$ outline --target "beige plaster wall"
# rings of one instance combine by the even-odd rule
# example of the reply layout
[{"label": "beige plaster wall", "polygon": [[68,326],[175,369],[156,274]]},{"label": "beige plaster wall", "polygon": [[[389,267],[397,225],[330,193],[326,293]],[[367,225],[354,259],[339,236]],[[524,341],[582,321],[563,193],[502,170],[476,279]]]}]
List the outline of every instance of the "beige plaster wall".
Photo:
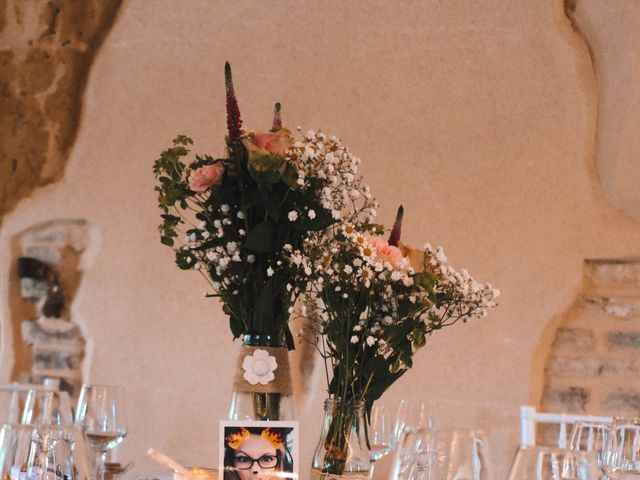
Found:
[{"label": "beige plaster wall", "polygon": [[[196,141],[195,151],[220,152],[225,132],[223,62],[232,61],[243,120],[249,128],[267,128],[274,100],[283,102],[284,121],[289,127],[318,128],[341,137],[363,161],[363,171],[381,203],[380,219],[389,223],[398,203],[405,204],[405,240],[419,245],[426,241],[443,245],[452,263],[501,288],[501,306],[485,320],[439,332],[418,355],[415,368],[387,394],[391,402],[410,395],[438,402],[443,423],[485,427],[491,436],[496,478],[503,478],[517,442],[517,406],[540,399],[543,362],[558,317],[571,306],[580,287],[583,258],[639,255],[639,225],[603,198],[595,163],[597,89],[590,56],[582,39],[572,28],[560,0],[355,2],[274,1],[256,2],[126,1],[90,72],[79,133],[63,179],[38,191],[3,220],[0,247],[5,253],[13,236],[34,224],[56,218],[85,218],[95,227],[93,248],[83,258],[85,272],[72,312],[87,341],[84,377],[91,382],[124,383],[130,402],[130,434],[119,453],[122,460],[134,459],[137,473],[163,473],[143,456],[149,446],[165,451],[186,464],[213,464],[217,449],[217,420],[226,413],[235,350],[218,304],[202,297],[206,285],[197,275],[181,272],[173,266],[171,252],[159,243],[156,232],[157,217],[151,163],[176,133],[189,133]],[[315,389],[299,397],[302,426],[302,466],[307,469],[321,422],[322,376],[317,375]],[[2,322],[1,380],[6,380],[11,369],[11,333]],[[8,255],[0,256],[0,318],[7,316]],[[630,169],[633,158],[620,159]]]}]

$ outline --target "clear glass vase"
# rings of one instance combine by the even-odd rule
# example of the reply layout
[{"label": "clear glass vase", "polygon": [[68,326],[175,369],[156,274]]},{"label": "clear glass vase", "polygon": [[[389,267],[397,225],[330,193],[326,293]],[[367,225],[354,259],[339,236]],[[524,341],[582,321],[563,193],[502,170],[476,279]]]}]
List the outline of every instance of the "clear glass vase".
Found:
[{"label": "clear glass vase", "polygon": [[370,463],[369,450],[367,444],[365,418],[365,402],[349,403],[334,399],[327,399],[324,406],[325,414],[320,440],[313,457],[311,473],[311,480],[329,480],[336,479],[365,480],[369,478]]},{"label": "clear glass vase", "polygon": [[[228,418],[232,420],[245,421],[286,421],[295,420],[295,411],[291,385],[288,357],[288,352],[283,338],[278,338],[272,335],[258,334],[244,334],[243,339],[243,345],[238,364],[230,405]],[[242,378],[243,361],[249,356],[254,355],[257,350],[265,351],[267,356],[278,359],[277,366],[273,372],[275,379],[265,386],[259,383],[252,385]],[[261,364],[256,367],[259,374],[264,371]],[[258,359],[258,363],[263,361]],[[269,369],[268,365],[265,369]]]}]

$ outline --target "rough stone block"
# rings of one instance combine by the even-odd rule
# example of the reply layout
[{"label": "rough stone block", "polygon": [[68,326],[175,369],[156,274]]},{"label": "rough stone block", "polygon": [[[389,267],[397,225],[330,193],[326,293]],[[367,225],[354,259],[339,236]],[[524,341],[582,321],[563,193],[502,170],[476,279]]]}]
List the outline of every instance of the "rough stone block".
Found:
[{"label": "rough stone block", "polygon": [[640,331],[612,331],[607,334],[607,342],[610,349],[640,349]]},{"label": "rough stone block", "polygon": [[63,351],[58,351],[38,350],[34,352],[33,359],[33,363],[34,367],[40,370],[47,369],[73,369],[73,370],[77,369],[80,363],[80,356],[78,353],[74,353]]},{"label": "rough stone block", "polygon": [[584,412],[587,403],[590,397],[590,391],[585,388],[576,386],[564,387],[558,387],[560,388],[546,386],[543,396],[545,405],[551,410],[570,412]]},{"label": "rough stone block", "polygon": [[62,321],[71,327],[54,331],[42,327],[38,321],[23,321],[21,326],[22,330],[22,337],[25,342],[33,344],[45,343],[57,345],[65,345],[68,349],[75,346],[80,347],[81,343],[81,337],[79,328],[75,325],[68,322]]},{"label": "rough stone block", "polygon": [[548,359],[546,370],[547,374],[558,377],[591,377],[599,375],[602,368],[602,361],[597,358],[591,356],[573,357],[555,356]]},{"label": "rough stone block", "polygon": [[625,260],[602,259],[604,260],[587,260],[586,265],[587,275],[592,285],[609,287],[614,286],[621,286],[625,287],[632,286],[636,286],[640,287],[640,261],[635,259]]},{"label": "rough stone block", "polygon": [[53,265],[58,265],[61,260],[61,255],[59,249],[54,247],[55,248],[41,246],[37,247],[34,246],[23,249],[23,256],[27,257],[34,258],[48,264]]},{"label": "rough stone block", "polygon": [[21,297],[28,300],[36,300],[45,297],[47,292],[48,286],[46,282],[29,278],[20,278],[21,293]]},{"label": "rough stone block", "polygon": [[622,376],[635,375],[640,375],[640,359],[633,359],[615,360],[611,359],[603,361],[600,373],[603,376],[614,376],[618,375]]},{"label": "rough stone block", "polygon": [[[609,297],[593,295],[589,295],[581,298],[580,305],[589,309],[596,309],[605,313],[606,314],[622,319],[628,319],[632,317],[640,315],[640,299],[633,297]],[[604,317],[602,321],[607,321]]]},{"label": "rough stone block", "polygon": [[595,342],[593,333],[591,330],[582,328],[558,328],[552,347],[556,349],[568,349],[572,351],[578,351],[585,352],[593,350]]},{"label": "rough stone block", "polygon": [[637,415],[640,411],[640,391],[633,389],[616,389],[605,396],[600,405],[607,411],[622,415],[628,414]]}]

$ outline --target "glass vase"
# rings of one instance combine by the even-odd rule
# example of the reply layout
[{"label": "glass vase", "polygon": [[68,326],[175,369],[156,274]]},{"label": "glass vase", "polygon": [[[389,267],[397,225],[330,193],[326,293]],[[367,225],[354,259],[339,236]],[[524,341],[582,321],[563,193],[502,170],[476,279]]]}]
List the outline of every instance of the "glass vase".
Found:
[{"label": "glass vase", "polygon": [[284,338],[278,338],[272,335],[258,334],[244,334],[243,339],[243,344],[237,366],[229,412],[229,419],[241,421],[286,421],[295,420],[295,413],[288,359],[288,350],[285,345]]},{"label": "glass vase", "polygon": [[313,457],[311,473],[311,480],[328,480],[339,479],[362,480],[368,479],[370,467],[369,452],[367,444],[365,418],[365,402],[349,403],[334,399],[326,399],[324,407],[325,415],[320,440]]}]

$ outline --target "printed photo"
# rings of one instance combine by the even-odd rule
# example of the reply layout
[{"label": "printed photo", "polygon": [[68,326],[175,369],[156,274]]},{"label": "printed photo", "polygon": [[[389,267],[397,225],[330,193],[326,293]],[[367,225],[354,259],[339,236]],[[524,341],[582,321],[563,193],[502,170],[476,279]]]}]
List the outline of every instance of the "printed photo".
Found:
[{"label": "printed photo", "polygon": [[298,479],[298,422],[254,422],[220,421],[220,470],[223,474],[223,480],[265,480]]}]

